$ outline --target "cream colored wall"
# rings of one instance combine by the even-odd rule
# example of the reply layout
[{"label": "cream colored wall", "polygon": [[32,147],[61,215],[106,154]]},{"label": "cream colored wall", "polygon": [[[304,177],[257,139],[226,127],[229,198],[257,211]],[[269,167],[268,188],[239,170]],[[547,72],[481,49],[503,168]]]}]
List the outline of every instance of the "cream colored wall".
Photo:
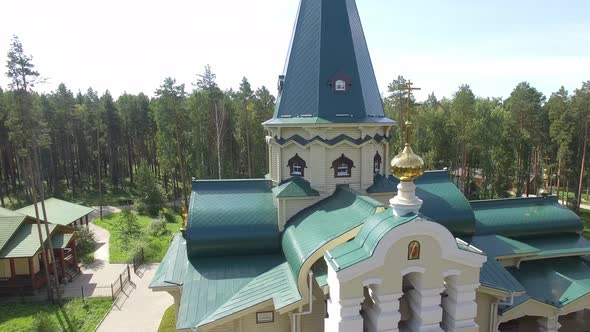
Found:
[{"label": "cream colored wall", "polygon": [[[452,270],[460,270],[461,272],[457,279],[457,285],[475,284],[479,283],[479,269],[463,265],[443,259],[441,255],[442,250],[437,241],[428,236],[412,236],[398,240],[390,249],[386,257],[384,265],[366,273],[347,282],[341,284],[342,298],[352,298],[363,297],[363,282],[369,278],[379,277],[383,280],[380,288],[385,294],[402,292],[402,276],[400,272],[408,267],[419,266],[426,269],[422,276],[422,289],[443,288],[443,273]],[[421,243],[421,256],[419,260],[407,260],[407,249],[410,242],[415,240]]]},{"label": "cream colored wall", "polygon": [[230,322],[213,328],[211,329],[207,329],[204,331],[211,332],[233,332],[240,331],[234,322]]},{"label": "cream colored wall", "polygon": [[[352,188],[356,190],[360,190],[360,183],[362,167],[361,164],[361,152],[359,148],[346,144],[342,144],[334,148],[326,149],[326,162],[325,166],[326,170],[326,190],[329,191],[334,189],[337,184],[347,184]],[[334,169],[332,168],[332,162],[340,157],[343,154],[354,162],[354,167],[352,168],[350,177],[334,177]]]},{"label": "cream colored wall", "polygon": [[481,331],[489,331],[490,316],[491,310],[491,304],[497,301],[497,298],[490,295],[479,292],[476,292],[477,311],[477,315],[475,321],[479,326]]},{"label": "cream colored wall", "polygon": [[299,212],[308,207],[314,204],[327,197],[327,195],[319,196],[308,198],[285,199],[285,216],[287,221]]},{"label": "cream colored wall", "polygon": [[282,158],[282,165],[279,166],[282,168],[282,175],[281,180],[287,179],[291,177],[290,170],[288,166],[288,161],[296,155],[294,154],[298,154],[306,163],[307,168],[304,169],[304,174],[303,178],[311,183],[310,177],[313,172],[314,168],[311,168],[309,164],[310,156],[310,147],[303,148],[298,145],[294,144],[290,144],[281,148]]},{"label": "cream colored wall", "polygon": [[[285,314],[281,315],[275,312],[274,317],[275,321],[271,323],[256,324],[256,313],[248,314],[240,318],[243,332],[274,332],[272,331],[281,332],[290,332],[290,327],[291,321],[289,315]],[[274,311],[273,307],[269,307],[264,309],[258,310],[258,312],[267,311]]]},{"label": "cream colored wall", "polygon": [[[312,313],[308,315],[302,316],[300,322],[300,331],[304,332],[311,331],[316,332],[320,332],[324,331],[324,321],[326,314],[326,308],[324,300],[319,298],[314,300],[313,304]],[[304,310],[308,310],[308,306],[304,306]]]},{"label": "cream colored wall", "polygon": [[9,259],[0,259],[0,278],[10,278],[11,276],[10,263]]},{"label": "cream colored wall", "polygon": [[15,267],[15,271],[16,275],[30,275],[29,271],[28,258],[15,258],[14,261]]}]

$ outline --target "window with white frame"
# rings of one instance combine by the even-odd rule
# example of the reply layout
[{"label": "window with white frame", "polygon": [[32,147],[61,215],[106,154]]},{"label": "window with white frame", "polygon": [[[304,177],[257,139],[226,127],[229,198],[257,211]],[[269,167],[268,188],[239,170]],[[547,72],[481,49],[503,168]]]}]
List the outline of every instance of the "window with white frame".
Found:
[{"label": "window with white frame", "polygon": [[304,170],[306,167],[306,163],[296,152],[295,156],[288,160],[287,168],[288,167],[289,167],[291,176],[304,176]]},{"label": "window with white frame", "polygon": [[337,175],[340,176],[346,176],[350,175],[349,170],[349,169],[348,165],[344,163],[340,163],[338,166],[337,171]]},{"label": "window with white frame", "polygon": [[381,172],[381,169],[382,159],[379,153],[377,151],[374,157],[374,173],[377,174]]},{"label": "window with white frame", "polygon": [[354,166],[354,164],[352,160],[348,158],[343,154],[340,157],[333,161],[332,166],[331,168],[334,169],[334,176],[337,177],[351,177],[351,171]]},{"label": "window with white frame", "polygon": [[346,82],[343,80],[336,80],[335,83],[335,91],[341,91],[339,92],[346,91]]},{"label": "window with white frame", "polygon": [[302,166],[298,163],[297,162],[293,164],[293,168],[292,175],[302,176]]}]

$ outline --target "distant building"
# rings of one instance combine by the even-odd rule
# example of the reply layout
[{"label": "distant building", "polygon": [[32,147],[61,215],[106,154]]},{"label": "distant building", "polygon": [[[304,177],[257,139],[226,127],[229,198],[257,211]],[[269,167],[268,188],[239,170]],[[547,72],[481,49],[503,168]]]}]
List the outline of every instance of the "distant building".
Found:
[{"label": "distant building", "polygon": [[278,102],[273,118],[265,122],[270,170],[266,179],[193,181],[186,233],[175,237],[150,286],[155,291],[167,291],[174,297],[178,331],[464,331],[558,331],[581,331],[590,329],[584,310],[590,307],[590,242],[580,235],[584,225],[576,214],[558,204],[555,196],[469,202],[450,180],[446,171],[423,172],[423,162],[408,147],[393,159],[393,176],[388,175],[391,157],[388,153],[393,121],[385,117],[366,42],[354,0],[301,0],[285,74],[280,76]]}]

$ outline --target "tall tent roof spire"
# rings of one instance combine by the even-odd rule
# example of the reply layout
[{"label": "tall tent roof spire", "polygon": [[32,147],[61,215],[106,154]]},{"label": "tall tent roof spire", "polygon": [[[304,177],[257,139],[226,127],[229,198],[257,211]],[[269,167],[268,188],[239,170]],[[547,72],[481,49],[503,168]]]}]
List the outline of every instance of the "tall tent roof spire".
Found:
[{"label": "tall tent roof spire", "polygon": [[285,70],[279,78],[279,97],[273,118],[264,124],[347,123],[394,123],[385,117],[381,99],[355,0],[301,0]]}]

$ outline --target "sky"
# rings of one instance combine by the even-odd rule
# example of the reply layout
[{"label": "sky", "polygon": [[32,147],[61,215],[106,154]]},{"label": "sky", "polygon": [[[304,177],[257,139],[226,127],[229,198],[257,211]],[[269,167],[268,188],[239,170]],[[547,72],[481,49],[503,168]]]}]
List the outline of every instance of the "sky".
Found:
[{"label": "sky", "polygon": [[[47,82],[36,87],[37,92],[51,92],[62,82],[73,91],[85,91],[90,87],[102,93],[108,88],[113,95],[143,92],[151,96],[166,77],[172,77],[190,89],[205,65],[210,64],[222,89],[237,88],[243,77],[247,77],[253,87],[266,86],[275,95],[277,77],[283,70],[298,6],[300,0],[168,0],[164,1],[108,0],[21,0],[0,2],[0,59],[4,65],[12,34],[20,37],[26,53],[33,55],[33,62]],[[526,81],[548,96],[563,86],[571,92],[590,78],[590,2],[585,0],[498,0],[494,1],[466,0],[438,1],[356,0],[381,93],[387,94],[387,84],[400,75],[410,79],[421,89],[416,95],[420,101],[433,91],[437,97],[451,97],[460,85],[468,83],[477,96],[506,98],[519,82]],[[4,74],[0,78],[0,87],[6,88],[8,81]]]}]

